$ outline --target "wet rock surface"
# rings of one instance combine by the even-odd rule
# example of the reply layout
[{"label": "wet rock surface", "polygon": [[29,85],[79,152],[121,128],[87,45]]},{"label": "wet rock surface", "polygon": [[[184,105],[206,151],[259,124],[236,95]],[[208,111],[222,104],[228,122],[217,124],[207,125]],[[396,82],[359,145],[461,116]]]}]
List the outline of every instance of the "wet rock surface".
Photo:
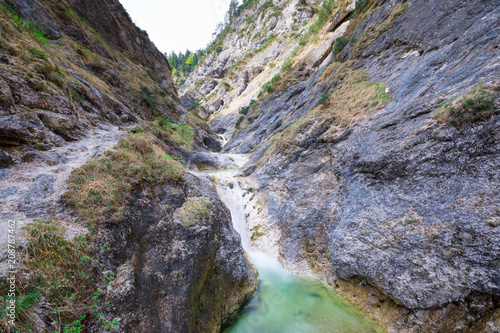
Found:
[{"label": "wet rock surface", "polygon": [[198,170],[217,169],[224,169],[237,168],[233,161],[226,157],[225,156],[209,152],[194,152],[190,157],[188,164],[190,166],[195,166]]}]

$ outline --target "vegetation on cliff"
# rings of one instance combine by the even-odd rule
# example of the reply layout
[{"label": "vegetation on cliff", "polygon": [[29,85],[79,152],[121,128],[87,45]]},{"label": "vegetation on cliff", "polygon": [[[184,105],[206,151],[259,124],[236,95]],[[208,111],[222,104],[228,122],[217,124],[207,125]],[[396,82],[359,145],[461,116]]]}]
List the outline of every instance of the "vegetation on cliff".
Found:
[{"label": "vegetation on cliff", "polygon": [[[20,269],[16,276],[16,311],[18,315],[15,326],[8,327],[6,322],[0,321],[2,329],[23,332],[100,332],[119,326],[135,330],[135,324],[130,318],[142,310],[137,306],[123,322],[117,317],[120,300],[111,300],[110,293],[119,298],[115,280],[136,278],[131,274],[120,275],[127,265],[118,266],[113,256],[122,254],[123,242],[111,249],[110,224],[121,227],[138,228],[139,222],[122,221],[132,208],[130,200],[139,187],[157,191],[156,187],[168,186],[181,193],[190,186],[194,189],[179,197],[184,200],[197,191],[196,197],[189,199],[181,216],[187,227],[193,220],[202,220],[206,228],[196,232],[199,238],[214,240],[214,232],[224,244],[211,247],[204,243],[190,248],[210,256],[200,264],[190,257],[191,265],[199,265],[193,277],[190,269],[181,281],[185,292],[169,292],[177,298],[176,303],[199,308],[198,303],[182,298],[191,292],[199,273],[209,278],[199,284],[212,283],[219,300],[201,298],[219,309],[216,317],[210,313],[193,313],[193,318],[205,318],[195,322],[191,317],[179,318],[179,331],[187,330],[189,325],[209,325],[213,331],[231,316],[225,307],[235,307],[254,290],[256,281],[232,232],[223,208],[214,195],[191,178],[185,180],[184,159],[191,151],[219,147],[218,142],[199,118],[186,112],[178,103],[177,93],[171,84],[169,64],[149,40],[146,33],[134,25],[122,6],[116,1],[31,1],[9,1],[0,2],[0,146],[9,152],[10,161],[45,163],[46,150],[80,139],[96,128],[118,129],[109,125],[136,126],[110,150],[91,159],[71,173],[63,200],[66,204],[63,221],[52,219],[30,223],[21,232],[24,242],[19,249]],[[166,245],[152,240],[146,243],[156,251],[162,251],[185,236],[182,232]],[[231,247],[230,253],[239,258],[230,263],[216,253],[216,248]],[[244,270],[236,277],[222,276],[211,269],[217,266],[222,271],[233,272],[233,263]],[[230,280],[239,280],[245,287],[236,293],[230,292]],[[175,206],[171,197],[161,202],[155,197],[159,207]],[[2,298],[9,285],[3,276],[0,281],[0,290]],[[136,229],[131,244],[141,241],[143,236]],[[69,211],[75,212],[77,223],[66,218]],[[0,318],[6,318],[5,301],[1,307]],[[53,188],[51,183],[40,189],[44,194]],[[178,273],[167,271],[173,278],[178,279]],[[153,285],[152,280],[139,285]],[[171,210],[162,213],[173,215]]]},{"label": "vegetation on cliff", "polygon": [[[40,148],[79,138],[89,129],[101,122],[110,122],[117,125],[128,125],[140,119],[154,119],[159,116],[178,118],[183,111],[177,104],[177,95],[170,82],[168,63],[149,41],[148,36],[134,25],[122,7],[109,4],[99,12],[95,4],[76,4],[66,1],[59,2],[41,1],[34,4],[39,12],[39,21],[29,16],[33,14],[24,2],[2,2],[0,6],[0,46],[2,50],[0,62],[0,76],[2,117],[9,117],[9,121],[0,122],[0,145],[16,151],[20,148]],[[111,29],[120,30],[124,36],[129,36],[138,47],[147,45],[149,53],[145,54],[132,48],[122,48],[124,43],[117,35],[109,34]],[[101,21],[95,19],[97,15],[103,16]],[[31,130],[25,129],[29,122]],[[48,31],[54,28],[57,33]]]},{"label": "vegetation on cliff", "polygon": [[158,138],[149,132],[140,132],[121,139],[114,150],[107,151],[105,156],[89,162],[72,172],[69,182],[68,191],[65,195],[66,201],[75,208],[80,218],[92,224],[100,222],[120,222],[123,218],[123,210],[132,189],[140,182],[161,182],[167,180],[175,181],[180,179],[183,167],[174,157],[165,153]]}]

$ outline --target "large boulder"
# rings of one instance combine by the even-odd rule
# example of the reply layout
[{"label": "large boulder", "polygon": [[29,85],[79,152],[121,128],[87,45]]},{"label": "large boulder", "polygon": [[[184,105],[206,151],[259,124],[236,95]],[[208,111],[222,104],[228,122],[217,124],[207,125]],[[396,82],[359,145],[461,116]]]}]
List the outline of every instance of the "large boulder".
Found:
[{"label": "large boulder", "polygon": [[121,222],[103,226],[99,241],[107,246],[100,260],[117,273],[117,279],[108,286],[108,299],[111,304],[104,316],[111,318],[122,317],[120,328],[125,332],[220,332],[221,327],[232,319],[256,288],[257,280],[256,271],[246,259],[238,236],[231,224],[231,214],[219,199],[209,176],[187,174],[181,182],[141,186],[134,190]]}]

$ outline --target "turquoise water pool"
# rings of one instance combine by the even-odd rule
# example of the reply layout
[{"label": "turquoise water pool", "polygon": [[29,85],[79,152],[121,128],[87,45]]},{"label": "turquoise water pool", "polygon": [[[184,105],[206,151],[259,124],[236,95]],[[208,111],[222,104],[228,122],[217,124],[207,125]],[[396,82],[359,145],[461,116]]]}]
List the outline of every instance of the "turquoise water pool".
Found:
[{"label": "turquoise water pool", "polygon": [[254,252],[249,254],[250,259],[258,269],[260,280],[258,290],[237,320],[230,328],[226,329],[223,333],[321,333],[325,332],[352,333],[378,333],[383,331],[377,323],[366,317],[356,308],[322,283],[314,279],[300,276],[287,272],[278,262],[264,254]]}]

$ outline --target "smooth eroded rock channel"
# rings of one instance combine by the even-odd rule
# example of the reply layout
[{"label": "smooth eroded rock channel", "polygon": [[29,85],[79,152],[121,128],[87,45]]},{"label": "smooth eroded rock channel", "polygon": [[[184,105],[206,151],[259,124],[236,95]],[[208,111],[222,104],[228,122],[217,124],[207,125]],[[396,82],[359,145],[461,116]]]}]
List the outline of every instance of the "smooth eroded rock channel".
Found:
[{"label": "smooth eroded rock channel", "polygon": [[[319,333],[324,332],[353,333],[384,332],[378,323],[367,317],[359,310],[337,293],[318,280],[308,276],[304,276],[290,273],[276,260],[266,254],[262,253],[262,249],[252,248],[249,244],[243,200],[243,192],[238,181],[236,169],[204,171],[211,176],[216,184],[221,199],[231,211],[233,225],[235,229],[241,236],[242,244],[250,259],[259,272],[259,288],[250,301],[242,311],[234,324],[226,329],[223,333],[296,333]],[[240,167],[244,160],[241,156],[230,156]]]}]

